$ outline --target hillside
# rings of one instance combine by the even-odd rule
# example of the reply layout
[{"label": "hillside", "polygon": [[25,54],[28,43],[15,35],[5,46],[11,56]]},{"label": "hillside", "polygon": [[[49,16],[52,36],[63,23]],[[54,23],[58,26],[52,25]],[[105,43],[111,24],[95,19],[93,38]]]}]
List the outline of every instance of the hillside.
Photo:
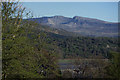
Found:
[{"label": "hillside", "polygon": [[93,36],[100,37],[98,36],[105,37],[114,37],[118,36],[118,24],[116,23],[108,22],[96,19],[89,18],[76,16],[72,18],[61,16],[55,16],[51,17],[48,17],[34,18],[28,20],[32,20],[35,21],[43,25],[46,25],[53,28],[61,29],[71,32],[77,33],[84,36]]},{"label": "hillside", "polygon": [[117,51],[118,40],[117,38],[101,37],[87,37],[72,33],[73,32],[70,32],[60,29],[51,28],[47,26],[44,26],[40,24],[36,27],[36,25],[33,29],[34,34],[32,34],[36,36],[42,33],[46,34],[46,36],[44,40],[48,43],[48,44],[53,43],[58,46],[61,53],[62,58],[78,57],[89,58],[91,56],[102,56],[102,58],[108,58],[110,51]]}]

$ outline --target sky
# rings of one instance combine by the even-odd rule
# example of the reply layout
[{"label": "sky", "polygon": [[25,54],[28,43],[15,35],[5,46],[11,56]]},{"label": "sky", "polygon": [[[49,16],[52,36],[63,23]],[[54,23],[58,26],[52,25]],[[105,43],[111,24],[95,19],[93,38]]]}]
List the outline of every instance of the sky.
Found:
[{"label": "sky", "polygon": [[117,22],[118,20],[118,2],[23,2],[23,6],[27,8],[25,9],[32,11],[35,18],[36,17],[42,17],[49,16],[47,17],[54,16],[60,16],[71,17],[71,18],[75,16],[79,16],[84,17],[94,18],[106,21],[113,22]]}]

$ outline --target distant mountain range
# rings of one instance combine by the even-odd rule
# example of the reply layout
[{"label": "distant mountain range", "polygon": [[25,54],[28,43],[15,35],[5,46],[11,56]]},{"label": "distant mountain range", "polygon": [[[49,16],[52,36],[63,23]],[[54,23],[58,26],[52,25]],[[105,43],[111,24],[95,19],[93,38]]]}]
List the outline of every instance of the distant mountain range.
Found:
[{"label": "distant mountain range", "polygon": [[42,25],[48,26],[52,28],[59,29],[65,31],[67,31],[73,33],[79,34],[85,36],[93,36],[97,37],[101,36],[104,37],[114,37],[118,36],[118,23],[108,22],[96,19],[83,17],[76,16],[72,18],[61,16],[54,16],[52,17],[48,17],[34,18],[28,19],[34,21],[35,21],[41,24]]}]

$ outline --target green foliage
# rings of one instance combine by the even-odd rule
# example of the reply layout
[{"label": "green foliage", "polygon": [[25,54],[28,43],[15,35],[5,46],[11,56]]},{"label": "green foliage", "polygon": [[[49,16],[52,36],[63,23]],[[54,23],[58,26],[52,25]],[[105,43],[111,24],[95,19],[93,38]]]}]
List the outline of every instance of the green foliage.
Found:
[{"label": "green foliage", "polygon": [[[46,33],[41,33],[38,35],[34,33],[34,28],[32,31],[30,26],[28,27],[27,27],[23,25],[15,32],[13,32],[14,30],[13,26],[9,25],[7,26],[12,30],[8,31],[6,29],[6,32],[3,32],[3,76],[4,74],[3,78],[37,78],[46,78],[59,76],[59,72],[57,64],[57,58],[56,54],[57,50],[54,49],[54,45],[46,43],[45,38]],[[37,36],[41,35],[40,36],[40,37]],[[28,32],[25,31],[27,30]],[[43,38],[40,38],[41,37]]]},{"label": "green foliage", "polygon": [[106,72],[110,78],[116,78],[120,79],[120,53],[116,52],[111,52],[111,54],[109,58],[110,58],[110,63],[106,68]]},{"label": "green foliage", "polygon": [[[57,64],[57,55],[56,57],[57,50],[53,48],[57,47],[51,43],[49,44],[45,41],[49,39],[46,38],[46,33],[41,32],[41,34],[39,31],[39,34],[36,34],[36,30],[35,26],[37,26],[37,23],[29,21],[24,20],[23,22],[21,17],[23,12],[20,12],[19,13],[19,8],[20,10],[21,11],[21,7],[17,5],[19,3],[10,2],[12,3],[7,2],[3,3],[2,8],[3,12],[2,13],[3,18],[2,39],[2,63],[3,61],[2,68],[3,71],[2,76],[3,80],[5,78],[54,78],[60,76],[59,71]],[[17,6],[18,10],[16,8],[15,6]],[[16,17],[12,15],[14,15],[15,13]],[[23,8],[22,11],[24,11]],[[14,10],[15,8],[16,10]],[[7,14],[8,13],[10,14]]]},{"label": "green foliage", "polygon": [[56,42],[56,43],[60,48],[63,52],[62,55],[63,53],[63,58],[70,58],[79,57],[77,56],[87,58],[93,56],[93,57],[96,56],[103,56],[104,58],[108,58],[109,52],[112,51],[117,51],[118,43],[118,39],[116,38],[99,37],[81,37],[83,36],[77,37],[67,36],[57,35],[49,33],[48,34],[50,38],[51,42]]}]

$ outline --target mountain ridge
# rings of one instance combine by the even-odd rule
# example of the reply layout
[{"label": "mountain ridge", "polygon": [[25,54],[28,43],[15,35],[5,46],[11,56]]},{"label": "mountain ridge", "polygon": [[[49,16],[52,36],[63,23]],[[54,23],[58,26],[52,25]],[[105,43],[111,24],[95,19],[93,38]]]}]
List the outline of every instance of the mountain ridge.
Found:
[{"label": "mountain ridge", "polygon": [[72,19],[76,17],[82,18],[91,19],[102,21],[108,23],[119,23],[117,22],[113,22],[100,19],[96,18],[87,17],[79,16],[68,17],[59,15],[54,15],[56,16],[46,16],[34,18],[34,19],[45,18],[54,18],[52,17],[57,18],[58,17],[71,18]]},{"label": "mountain ridge", "polygon": [[28,19],[34,21],[35,21],[43,25],[49,26],[50,27],[59,29],[63,29],[70,32],[79,33],[80,35],[87,36],[95,36],[99,37],[100,36],[107,37],[111,37],[118,36],[118,23],[104,21],[97,19],[93,18],[89,18],[85,17],[75,16],[72,18],[61,16],[51,16],[53,17],[48,17],[34,18]]}]

